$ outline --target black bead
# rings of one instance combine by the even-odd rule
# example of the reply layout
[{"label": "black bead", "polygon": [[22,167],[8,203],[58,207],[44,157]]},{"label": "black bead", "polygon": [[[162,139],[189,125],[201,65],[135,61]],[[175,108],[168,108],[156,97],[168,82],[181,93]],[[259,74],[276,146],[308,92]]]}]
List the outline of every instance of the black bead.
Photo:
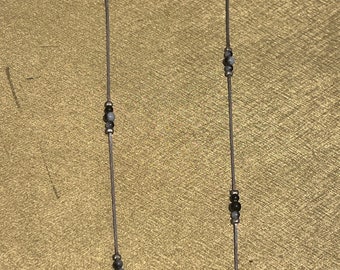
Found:
[{"label": "black bead", "polygon": [[116,270],[123,270],[123,262],[120,255],[119,254],[115,254],[113,257],[113,268]]},{"label": "black bead", "polygon": [[230,63],[229,62],[230,58],[228,57],[229,58],[224,58],[223,61],[223,65],[226,66],[231,66],[232,68],[232,64]]},{"label": "black bead", "polygon": [[106,113],[111,112],[113,112],[113,107],[109,105],[105,106],[104,112]]},{"label": "black bead", "polygon": [[122,260],[116,260],[115,262],[114,260],[113,267],[114,269],[117,270],[122,270],[123,268],[123,264]]},{"label": "black bead", "polygon": [[106,122],[105,125],[106,129],[113,129],[114,125],[114,123],[112,122]]},{"label": "black bead", "polygon": [[225,48],[224,57],[227,58],[233,56],[233,54],[231,50],[229,49],[230,50],[226,49]]},{"label": "black bead", "polygon": [[238,202],[239,200],[239,195],[237,194],[231,194],[230,197],[230,201],[233,202]]},{"label": "black bead", "polygon": [[238,202],[233,202],[229,204],[229,209],[231,212],[236,211],[240,211],[241,209],[241,204]]},{"label": "black bead", "polygon": [[229,72],[233,71],[233,66],[231,65],[225,65],[224,69],[226,73]]}]

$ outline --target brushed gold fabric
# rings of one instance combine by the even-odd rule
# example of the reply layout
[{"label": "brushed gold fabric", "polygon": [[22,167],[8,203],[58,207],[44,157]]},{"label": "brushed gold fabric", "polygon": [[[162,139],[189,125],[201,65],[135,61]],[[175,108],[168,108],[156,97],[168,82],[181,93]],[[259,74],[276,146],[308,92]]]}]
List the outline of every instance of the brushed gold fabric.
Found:
[{"label": "brushed gold fabric", "polygon": [[[153,269],[232,269],[232,228],[229,223],[228,198],[230,183],[226,85],[221,62],[224,48],[224,1],[181,0],[111,1],[112,95],[116,112],[115,156],[117,200],[120,247],[126,270]],[[2,1],[0,8],[0,122],[0,269],[111,269],[113,244],[107,140],[102,119],[105,91],[105,18],[103,1],[32,0],[28,1]],[[234,114],[237,183],[242,203],[240,231],[240,269],[340,269],[339,248],[339,48],[339,1],[244,0],[231,2],[231,41],[236,60],[233,82]]]}]

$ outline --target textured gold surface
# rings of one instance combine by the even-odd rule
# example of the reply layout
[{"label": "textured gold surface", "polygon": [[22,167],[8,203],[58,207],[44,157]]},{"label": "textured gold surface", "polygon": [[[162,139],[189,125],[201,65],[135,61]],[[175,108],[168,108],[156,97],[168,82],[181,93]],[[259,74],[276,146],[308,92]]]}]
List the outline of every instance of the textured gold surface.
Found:
[{"label": "textured gold surface", "polygon": [[[224,1],[149,0],[145,1],[111,1],[112,95],[116,112],[115,157],[120,248],[127,270],[152,269],[232,269],[232,228],[229,223],[228,198],[230,183],[226,87],[222,63],[224,44]],[[0,8],[0,111],[0,269],[111,269],[112,237],[107,141],[103,131],[102,115],[105,98],[105,18],[103,1],[32,0],[28,1],[2,1]],[[234,90],[236,173],[242,204],[240,231],[240,269],[339,269],[339,130],[338,126],[339,108],[339,1],[242,0],[231,2],[231,41],[236,60],[233,82]]]}]

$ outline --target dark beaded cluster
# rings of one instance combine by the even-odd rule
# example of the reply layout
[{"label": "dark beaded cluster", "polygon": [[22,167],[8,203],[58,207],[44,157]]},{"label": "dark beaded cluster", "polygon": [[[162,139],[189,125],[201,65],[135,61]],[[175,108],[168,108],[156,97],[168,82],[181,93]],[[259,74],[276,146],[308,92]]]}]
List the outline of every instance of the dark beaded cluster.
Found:
[{"label": "dark beaded cluster", "polygon": [[233,75],[233,65],[235,62],[235,60],[233,56],[232,50],[230,48],[226,48],[224,54],[224,58],[223,62],[224,66],[225,76],[228,77]]},{"label": "dark beaded cluster", "polygon": [[120,254],[116,253],[118,254],[113,255],[113,269],[116,270],[124,270],[123,267],[123,262],[121,257]]},{"label": "dark beaded cluster", "polygon": [[105,106],[103,120],[105,123],[105,133],[113,133],[114,127],[114,121],[115,117],[113,111],[113,106],[112,102],[108,101],[105,104]]},{"label": "dark beaded cluster", "polygon": [[240,222],[240,215],[241,205],[239,202],[239,194],[237,190],[231,190],[230,193],[230,200],[229,209],[231,213],[230,215],[232,224],[235,224]]}]

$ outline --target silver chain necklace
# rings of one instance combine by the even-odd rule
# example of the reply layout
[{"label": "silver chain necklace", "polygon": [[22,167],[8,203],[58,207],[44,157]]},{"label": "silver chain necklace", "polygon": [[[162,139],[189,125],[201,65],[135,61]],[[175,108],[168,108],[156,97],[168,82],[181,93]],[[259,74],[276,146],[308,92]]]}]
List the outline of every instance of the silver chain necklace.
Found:
[{"label": "silver chain necklace", "polygon": [[240,215],[241,205],[239,202],[239,192],[236,188],[235,166],[234,149],[234,142],[233,121],[232,98],[232,87],[231,78],[233,74],[233,65],[235,62],[230,44],[230,25],[229,4],[229,0],[226,0],[225,8],[226,30],[226,47],[224,53],[224,60],[223,60],[225,75],[227,79],[228,100],[229,122],[229,133],[230,149],[231,179],[230,202],[229,207],[231,222],[233,226],[233,232],[234,254],[234,269],[238,270],[238,225],[240,221]]}]

